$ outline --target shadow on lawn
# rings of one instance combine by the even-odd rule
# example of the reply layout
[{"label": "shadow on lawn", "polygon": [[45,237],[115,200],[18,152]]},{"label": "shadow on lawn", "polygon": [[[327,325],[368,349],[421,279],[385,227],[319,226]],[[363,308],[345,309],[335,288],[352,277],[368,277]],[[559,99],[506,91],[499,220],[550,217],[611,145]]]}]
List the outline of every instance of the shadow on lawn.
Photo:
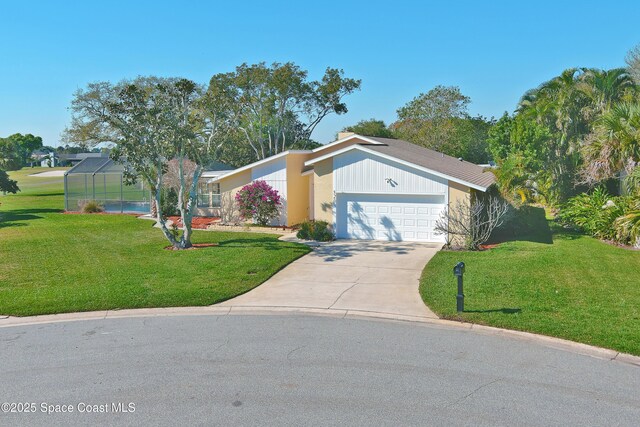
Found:
[{"label": "shadow on lawn", "polygon": [[227,247],[231,248],[244,247],[256,247],[263,248],[267,250],[281,250],[285,249],[289,250],[294,249],[307,250],[303,247],[299,247],[286,242],[279,241],[272,237],[258,237],[256,238],[236,239],[224,240],[219,242],[219,247]]},{"label": "shadow on lawn", "polygon": [[515,314],[520,313],[523,311],[519,308],[502,308],[498,309],[478,310],[464,310],[464,313],[494,313],[511,314]]},{"label": "shadow on lawn", "polygon": [[28,221],[38,219],[42,219],[43,217],[37,214],[48,213],[61,213],[60,209],[41,208],[39,209],[22,209],[6,211],[0,211],[0,229],[15,226],[26,226]]},{"label": "shadow on lawn", "polygon": [[546,244],[553,244],[553,239],[554,231],[550,225],[550,221],[546,218],[546,214],[543,208],[531,206],[523,206],[517,209],[514,209],[513,214],[501,227],[494,232],[490,239],[489,243],[500,243],[512,241],[525,241]]}]

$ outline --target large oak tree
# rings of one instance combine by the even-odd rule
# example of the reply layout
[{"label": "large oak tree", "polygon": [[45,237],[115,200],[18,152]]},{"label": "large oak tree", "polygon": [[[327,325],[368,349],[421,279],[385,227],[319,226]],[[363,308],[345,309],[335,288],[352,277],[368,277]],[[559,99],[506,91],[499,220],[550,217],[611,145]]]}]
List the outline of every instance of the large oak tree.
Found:
[{"label": "large oak tree", "polygon": [[[141,178],[150,186],[157,208],[157,220],[163,233],[174,248],[183,249],[191,247],[191,221],[197,202],[197,182],[203,171],[203,167],[215,153],[215,124],[201,109],[203,88],[188,79],[174,78],[141,77],[131,81],[124,80],[117,84],[106,82],[93,83],[75,93],[71,107],[73,114],[71,125],[65,132],[69,141],[75,141],[78,136],[83,137],[79,142],[90,146],[105,142],[113,144],[111,155],[117,161],[126,161],[126,177],[130,182]],[[178,207],[182,222],[182,233],[177,237],[169,230],[161,208],[163,177],[167,170],[167,163],[176,158],[178,173]],[[188,161],[194,162],[195,167],[186,167]]]},{"label": "large oak tree", "polygon": [[[347,107],[342,98],[360,88],[360,80],[345,78],[342,69],[327,68],[322,78],[318,81],[309,81],[307,72],[291,62],[283,64],[277,63],[268,66],[263,63],[250,65],[242,64],[234,72],[216,74],[212,77],[204,100],[210,116],[220,126],[219,138],[225,142],[234,141],[239,152],[244,149],[240,145],[245,145],[252,156],[247,161],[259,160],[290,149],[304,149],[314,145],[311,136],[318,124],[329,114],[343,114],[347,112]],[[230,163],[237,164],[242,162],[231,159]]]},{"label": "large oak tree", "polygon": [[398,120],[391,125],[391,129],[397,137],[421,146],[476,163],[486,163],[489,159],[487,151],[487,133],[493,122],[482,117],[471,117],[468,112],[470,98],[462,94],[458,87],[437,86],[427,92],[419,95],[397,110]]}]

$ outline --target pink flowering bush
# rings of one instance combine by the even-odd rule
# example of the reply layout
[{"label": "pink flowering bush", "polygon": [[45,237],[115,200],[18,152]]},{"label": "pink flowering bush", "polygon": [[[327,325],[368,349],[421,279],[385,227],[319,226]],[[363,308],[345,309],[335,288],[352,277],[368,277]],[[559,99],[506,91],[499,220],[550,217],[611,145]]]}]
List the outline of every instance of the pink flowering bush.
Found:
[{"label": "pink flowering bush", "polygon": [[277,190],[274,189],[264,181],[259,180],[245,186],[237,192],[235,198],[240,214],[243,219],[253,219],[256,223],[265,226],[271,220],[279,215],[279,209],[282,205],[281,198]]}]

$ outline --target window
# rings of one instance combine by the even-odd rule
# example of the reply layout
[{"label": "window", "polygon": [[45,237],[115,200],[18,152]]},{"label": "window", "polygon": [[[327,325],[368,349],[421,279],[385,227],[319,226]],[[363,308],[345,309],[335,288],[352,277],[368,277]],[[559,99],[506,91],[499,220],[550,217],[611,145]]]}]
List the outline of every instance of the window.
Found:
[{"label": "window", "polygon": [[198,184],[197,203],[198,208],[216,208],[221,206],[220,187],[219,183],[208,183],[207,180],[200,180]]}]

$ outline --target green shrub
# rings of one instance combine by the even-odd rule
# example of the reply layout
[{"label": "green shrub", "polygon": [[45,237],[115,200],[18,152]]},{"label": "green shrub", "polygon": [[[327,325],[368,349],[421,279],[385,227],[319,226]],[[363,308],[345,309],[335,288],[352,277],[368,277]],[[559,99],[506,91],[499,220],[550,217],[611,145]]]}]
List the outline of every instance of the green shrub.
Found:
[{"label": "green shrub", "polygon": [[178,208],[178,194],[173,188],[169,188],[163,187],[161,191],[161,211],[164,216],[175,216],[180,215]]},{"label": "green shrub", "polygon": [[334,240],[334,236],[332,232],[329,227],[328,223],[324,221],[304,221],[300,226],[297,236],[300,239],[307,240],[324,241],[322,242]]},{"label": "green shrub", "polygon": [[614,221],[625,214],[629,209],[631,202],[630,197],[613,197],[602,188],[597,188],[590,194],[584,193],[569,199],[561,208],[556,220],[562,224],[574,226],[587,233],[595,237],[603,239],[616,239],[616,231],[614,227]]},{"label": "green shrub", "polygon": [[104,209],[103,205],[96,201],[90,200],[91,201],[86,201],[82,206],[82,212],[87,214],[94,213],[99,213],[104,211]]}]

